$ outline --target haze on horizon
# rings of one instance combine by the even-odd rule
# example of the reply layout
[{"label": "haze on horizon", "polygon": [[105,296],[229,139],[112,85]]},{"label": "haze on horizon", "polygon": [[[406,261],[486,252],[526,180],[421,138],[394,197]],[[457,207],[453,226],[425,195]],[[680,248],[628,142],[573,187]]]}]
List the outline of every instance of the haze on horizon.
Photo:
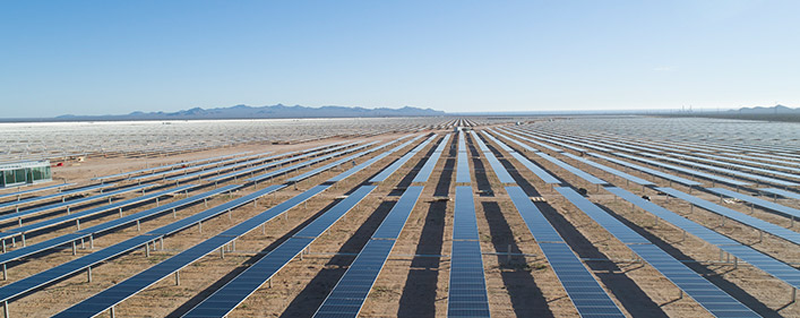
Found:
[{"label": "haze on horizon", "polygon": [[331,105],[398,108],[406,105],[455,112],[631,109],[728,108],[779,104],[800,107],[800,35],[795,20],[800,1],[715,1],[521,1],[499,2],[457,1],[334,1],[269,2],[257,1],[141,1],[3,2],[0,7],[0,118],[51,117],[66,114],[94,115],[222,107],[240,104],[259,106],[277,104],[313,106]]}]

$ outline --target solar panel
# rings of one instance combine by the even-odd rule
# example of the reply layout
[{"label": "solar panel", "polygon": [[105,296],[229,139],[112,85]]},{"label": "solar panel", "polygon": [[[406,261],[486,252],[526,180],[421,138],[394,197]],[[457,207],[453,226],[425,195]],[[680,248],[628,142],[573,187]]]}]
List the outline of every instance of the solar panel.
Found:
[{"label": "solar panel", "polygon": [[[251,182],[258,182],[272,178],[287,173],[336,157],[360,150],[370,146],[378,142],[373,142],[371,143],[347,149],[334,153],[329,154],[311,159],[297,164],[279,169],[271,172],[247,179],[244,181]],[[300,181],[333,167],[329,163],[326,169],[315,169],[304,174],[303,177],[293,181]]]},{"label": "solar panel", "polygon": [[471,186],[457,186],[454,219],[448,303],[448,317],[490,317],[481,252],[474,205],[474,200]]},{"label": "solar panel", "polygon": [[710,243],[771,275],[780,279],[797,288],[800,288],[800,273],[797,269],[760,252],[748,246],[744,245],[725,236],[679,215],[667,209],[657,205],[623,189],[612,187],[607,187],[606,189],[623,199],[634,204],[644,210],[705,241]]},{"label": "solar panel", "polygon": [[570,188],[566,187],[557,187],[557,191],[568,200],[628,247],[641,258],[691,297],[699,304],[717,317],[761,317],[754,312],[695,272],[641,236]]},{"label": "solar panel", "polygon": [[637,170],[668,180],[691,187],[694,186],[701,186],[702,183],[680,177],[676,176],[653,169],[610,157],[595,153],[589,153],[589,155],[620,165],[636,170]]},{"label": "solar panel", "polygon": [[586,268],[575,254],[563,240],[555,229],[519,186],[505,187],[517,210],[538,243],[548,261],[582,317],[594,317],[601,313],[604,317],[624,317],[621,311]]},{"label": "solar panel", "polygon": [[435,166],[450,138],[450,134],[446,134],[442,140],[434,151],[432,155],[428,158],[423,166],[415,177],[411,182],[426,182],[432,173],[433,169]]},{"label": "solar panel", "polygon": [[[371,179],[370,178],[370,182],[383,182],[391,175],[395,172],[403,165],[407,162],[415,155],[425,147],[436,138],[436,135],[433,135],[404,155],[399,159],[394,162],[388,167],[384,169]],[[407,143],[410,143],[424,136],[420,135]]]},{"label": "solar panel", "polygon": [[762,231],[784,239],[795,244],[800,244],[800,234],[791,230],[782,227],[762,220],[742,213],[693,196],[671,188],[660,187],[655,189],[677,198],[684,200],[694,205],[714,213],[728,218]]}]

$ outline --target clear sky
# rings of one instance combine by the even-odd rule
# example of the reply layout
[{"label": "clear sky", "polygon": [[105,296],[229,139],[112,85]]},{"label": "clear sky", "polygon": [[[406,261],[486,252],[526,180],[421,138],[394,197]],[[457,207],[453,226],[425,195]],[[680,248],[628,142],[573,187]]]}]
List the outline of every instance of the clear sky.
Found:
[{"label": "clear sky", "polygon": [[195,107],[209,108],[236,105],[299,104],[309,106],[336,105],[372,107],[398,107],[409,105],[451,111],[522,111],[681,108],[732,108],[779,103],[800,108],[800,1],[691,0],[687,1],[552,1],[2,1],[0,12],[0,117],[47,117],[65,114],[119,114],[134,111],[173,111]]}]

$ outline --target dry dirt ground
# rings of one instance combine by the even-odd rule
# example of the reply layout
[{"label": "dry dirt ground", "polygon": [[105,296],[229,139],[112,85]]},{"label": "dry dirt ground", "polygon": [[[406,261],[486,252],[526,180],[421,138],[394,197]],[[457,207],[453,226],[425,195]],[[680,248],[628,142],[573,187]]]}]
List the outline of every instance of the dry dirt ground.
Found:
[{"label": "dry dirt ground", "polygon": [[[496,317],[578,317],[577,312],[496,176],[470,136],[468,141],[478,224],[491,313]],[[455,183],[455,137],[438,162],[393,251],[363,307],[361,317],[446,317],[453,215],[453,203]],[[294,260],[232,312],[231,317],[311,317],[364,245],[438,143],[439,139],[417,154],[315,242],[303,258]],[[536,203],[628,317],[708,317],[712,316],[689,297],[680,297],[679,289],[651,267],[632,258],[631,251],[500,148],[485,140],[530,196],[543,196],[547,201]],[[345,195],[415,146],[422,139],[349,178],[265,225],[264,232],[257,230],[237,239],[236,249],[222,257],[214,252],[180,271],[181,284],[176,286],[172,275],[121,303],[116,309],[117,317],[160,317],[180,315],[335,203],[337,197]],[[734,266],[717,248],[690,235],[684,238],[680,230],[663,221],[656,223],[654,217],[531,153],[522,154],[572,186],[588,189],[590,200],[608,209],[616,217],[765,317],[800,317],[800,307],[790,303],[790,286],[744,263]],[[296,190],[293,186],[203,223],[202,232],[195,226],[168,237],[148,258],[141,249],[94,267],[92,283],[82,273],[10,303],[11,317],[46,317],[58,312],[236,224],[345,170],[346,166],[301,182]],[[761,242],[757,231],[729,220],[722,227],[718,216],[676,199],[670,199],[555,153],[549,154],[637,194],[650,196],[656,203],[788,263],[800,264],[800,250],[788,242],[767,235]],[[248,145],[172,156],[141,159],[115,158],[88,158],[85,162],[54,168],[54,178],[86,185],[91,177],[244,151],[283,153],[344,140],[329,139],[296,145]],[[11,263],[6,284],[76,258],[69,248]],[[95,238],[94,251],[139,234],[135,225]],[[28,244],[74,232],[75,226],[65,226],[30,237]],[[170,213],[142,222],[142,233],[174,221]],[[788,220],[756,208],[751,215],[787,227]],[[253,191],[252,187],[208,200],[209,207]],[[205,209],[203,202],[177,211],[178,219]],[[116,211],[81,223],[86,227],[117,218]],[[636,172],[628,172],[667,187],[669,182]],[[724,205],[749,214],[750,207],[732,201]],[[150,203],[124,210],[126,215],[155,206]],[[311,167],[268,181],[275,185]],[[401,135],[385,135],[362,139],[388,141]],[[694,190],[696,195],[716,202],[720,199]],[[78,249],[78,257],[94,250]],[[798,208],[797,202],[777,201]],[[161,203],[186,197],[183,193]],[[140,194],[131,192],[123,198],[131,198]],[[681,192],[689,189],[673,184]],[[361,163],[376,153],[357,160]],[[0,224],[0,230],[14,224]],[[42,218],[64,214],[60,211]]]}]

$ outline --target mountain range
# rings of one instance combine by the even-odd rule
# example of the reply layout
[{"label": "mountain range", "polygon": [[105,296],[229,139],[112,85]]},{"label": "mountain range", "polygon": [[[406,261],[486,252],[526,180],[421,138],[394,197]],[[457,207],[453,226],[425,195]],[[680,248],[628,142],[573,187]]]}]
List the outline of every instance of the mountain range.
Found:
[{"label": "mountain range", "polygon": [[314,118],[359,117],[396,117],[419,116],[441,116],[447,113],[428,108],[424,109],[410,106],[395,109],[389,108],[379,108],[369,109],[361,107],[330,106],[314,107],[309,107],[297,105],[289,106],[279,104],[270,106],[256,106],[238,105],[227,107],[204,109],[199,107],[175,112],[142,112],[138,111],[122,115],[64,115],[56,117],[56,120],[72,121],[77,120],[185,120],[212,119],[259,119],[282,118]]}]

